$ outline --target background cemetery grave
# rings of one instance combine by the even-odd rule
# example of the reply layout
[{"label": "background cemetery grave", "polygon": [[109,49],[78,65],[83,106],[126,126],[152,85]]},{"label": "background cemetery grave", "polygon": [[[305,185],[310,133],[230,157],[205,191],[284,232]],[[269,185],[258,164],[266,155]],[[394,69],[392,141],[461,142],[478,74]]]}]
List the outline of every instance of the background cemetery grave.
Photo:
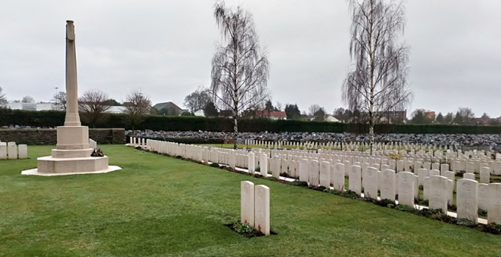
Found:
[{"label": "background cemetery grave", "polygon": [[[501,160],[493,158],[488,152],[477,151],[457,152],[441,147],[404,144],[376,144],[374,156],[359,151],[361,145],[357,143],[346,144],[330,143],[319,144],[314,142],[301,144],[286,142],[285,146],[297,147],[296,150],[277,150],[282,147],[281,142],[266,142],[246,141],[246,145],[261,145],[266,147],[253,149],[251,155],[247,149],[233,150],[203,146],[189,145],[160,141],[131,138],[132,145],[158,152],[206,163],[217,163],[226,165],[233,169],[239,168],[245,170],[250,166],[259,168],[259,173],[264,176],[271,176],[277,179],[285,179],[282,174],[289,179],[307,182],[314,187],[321,186],[328,189],[341,188],[340,181],[348,179],[347,187],[343,188],[376,200],[381,199],[380,191],[393,193],[384,195],[390,200],[397,200],[397,203],[419,209],[425,208],[440,209],[446,214],[475,223],[479,222],[483,224],[498,223],[501,213],[501,203],[496,202],[501,195],[497,183],[491,183],[490,174],[501,175]],[[482,211],[487,212],[487,219],[478,219],[479,206]],[[480,184],[475,179],[475,172],[480,174]],[[343,169],[344,173],[336,173],[336,169]],[[298,148],[315,149],[319,150],[297,150]],[[344,147],[345,151],[336,151],[330,149],[340,149]],[[456,176],[464,173],[466,179]],[[308,164],[301,165],[301,161]],[[415,205],[415,201],[422,204]],[[381,175],[386,175],[387,179]]]},{"label": "background cemetery grave", "polygon": [[[189,256],[199,255],[226,256],[283,256],[300,255],[304,256],[361,255],[425,255],[429,256],[474,255],[495,256],[500,254],[501,244],[498,236],[484,233],[468,228],[443,223],[359,201],[338,197],[324,193],[233,173],[194,163],[135,150],[121,146],[103,145],[103,150],[108,153],[112,161],[124,168],[120,172],[103,175],[60,177],[27,177],[19,175],[19,171],[33,166],[36,162],[36,157],[46,154],[52,147],[30,146],[29,159],[12,162],[0,160],[0,182],[2,207],[0,211],[1,237],[0,252],[8,256],[48,255],[53,256],[94,256],[105,255],[128,256],[168,255]],[[271,196],[271,225],[277,236],[246,239],[222,225],[240,220],[240,183],[243,179],[269,186],[273,192]]]}]

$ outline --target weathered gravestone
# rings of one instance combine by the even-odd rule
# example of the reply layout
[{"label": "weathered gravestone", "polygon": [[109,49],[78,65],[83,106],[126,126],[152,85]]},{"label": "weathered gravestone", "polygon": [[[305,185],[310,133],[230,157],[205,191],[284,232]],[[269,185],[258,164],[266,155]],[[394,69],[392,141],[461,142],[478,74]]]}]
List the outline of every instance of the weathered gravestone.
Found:
[{"label": "weathered gravestone", "polygon": [[19,146],[18,144],[18,149],[19,159],[27,159],[28,157],[28,146],[25,144],[20,144]]},{"label": "weathered gravestone", "polygon": [[7,145],[7,158],[10,159],[18,159],[17,146],[15,142],[8,142]]},{"label": "weathered gravestone", "polygon": [[309,174],[309,161],[306,159],[301,159],[299,163],[299,180],[304,182],[308,182]]},{"label": "weathered gravestone", "polygon": [[268,175],[268,155],[266,153],[262,153],[261,155],[260,164],[260,171],[261,175],[265,177],[265,179]]},{"label": "weathered gravestone", "polygon": [[319,162],[316,160],[314,160],[309,162],[309,177],[308,182],[313,186],[318,186],[319,184]]},{"label": "weathered gravestone", "polygon": [[373,199],[377,199],[378,195],[378,178],[379,172],[376,168],[370,167],[368,167],[363,173],[362,181],[364,190],[364,197]]},{"label": "weathered gravestone", "polygon": [[466,179],[460,179],[457,183],[457,190],[456,188],[457,194],[456,202],[457,210],[457,219],[468,219],[476,224],[478,219],[478,182],[474,180]]},{"label": "weathered gravestone", "polygon": [[327,188],[328,190],[330,187],[331,180],[330,176],[331,174],[330,167],[330,163],[325,161],[322,161],[320,164],[320,185]]},{"label": "weathered gravestone", "polygon": [[441,209],[442,212],[445,213],[447,212],[448,195],[447,191],[448,185],[448,180],[446,177],[438,176],[434,175],[429,177],[429,186],[424,190],[429,190],[429,209]]},{"label": "weathered gravestone", "polygon": [[490,183],[490,168],[486,167],[481,167],[480,170],[480,183]]},{"label": "weathered gravestone", "polygon": [[255,212],[254,216],[255,220],[255,228],[262,232],[262,233],[266,235],[270,235],[270,188],[264,185],[258,185],[254,187],[255,196],[254,198],[255,202],[255,206],[254,208]]},{"label": "weathered gravestone", "polygon": [[254,198],[255,196],[254,187],[254,183],[249,181],[242,181],[241,184],[241,223],[248,223],[249,225],[254,227],[254,215],[255,215],[254,211],[255,202]]},{"label": "weathered gravestone", "polygon": [[401,205],[405,205],[409,206],[414,207],[415,189],[415,178],[413,173],[409,172],[400,172],[398,178],[398,204]]},{"label": "weathered gravestone", "polygon": [[252,174],[254,173],[256,169],[255,160],[255,154],[253,152],[249,152],[248,155],[248,172]]},{"label": "weathered gravestone", "polygon": [[272,173],[272,176],[278,179],[279,179],[280,175],[280,167],[281,161],[280,157],[276,156],[274,156],[270,161],[270,165]]},{"label": "weathered gravestone", "polygon": [[488,189],[489,193],[487,203],[488,201],[488,210],[487,208],[488,215],[487,219],[489,223],[492,223],[501,224],[501,183],[490,183]]},{"label": "weathered gravestone", "polygon": [[463,178],[468,179],[475,180],[476,178],[475,179],[475,174],[473,173],[464,173],[463,176]]},{"label": "weathered gravestone", "polygon": [[341,163],[337,163],[332,171],[331,175],[331,179],[333,187],[334,190],[343,191],[345,187],[345,169],[344,164]]},{"label": "weathered gravestone", "polygon": [[351,170],[349,176],[349,190],[354,192],[358,194],[356,195],[361,195],[361,167],[357,165],[353,165],[351,168]]},{"label": "weathered gravestone", "polygon": [[481,183],[479,183],[478,186],[478,195],[479,203],[478,205],[479,209],[486,211],[489,209],[489,184]]},{"label": "weathered gravestone", "polygon": [[395,191],[396,183],[396,175],[394,170],[390,169],[386,169],[382,171],[380,180],[381,184],[380,186],[381,190],[381,199],[387,199],[393,201],[395,201],[396,189]]},{"label": "weathered gravestone", "polygon": [[5,159],[7,159],[7,143],[3,142],[0,142],[0,160]]}]

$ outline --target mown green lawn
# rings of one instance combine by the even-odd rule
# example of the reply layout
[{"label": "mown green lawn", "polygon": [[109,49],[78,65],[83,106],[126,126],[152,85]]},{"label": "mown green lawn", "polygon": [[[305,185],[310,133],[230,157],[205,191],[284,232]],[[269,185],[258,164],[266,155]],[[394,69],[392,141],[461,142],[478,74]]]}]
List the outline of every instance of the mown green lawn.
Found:
[{"label": "mown green lawn", "polygon": [[[483,233],[469,228],[446,224],[403,212],[307,189],[259,179],[168,157],[143,152],[122,146],[102,146],[104,152],[110,156],[110,164],[122,166],[124,170],[107,174],[54,177],[20,176],[21,170],[36,167],[36,156],[49,155],[51,147],[29,146],[30,160],[0,161],[0,256],[497,256],[501,255],[501,236]],[[251,180],[258,184],[267,184],[271,189],[271,227],[279,235],[246,239],[223,225],[239,219],[240,210],[240,184],[241,180]]]}]

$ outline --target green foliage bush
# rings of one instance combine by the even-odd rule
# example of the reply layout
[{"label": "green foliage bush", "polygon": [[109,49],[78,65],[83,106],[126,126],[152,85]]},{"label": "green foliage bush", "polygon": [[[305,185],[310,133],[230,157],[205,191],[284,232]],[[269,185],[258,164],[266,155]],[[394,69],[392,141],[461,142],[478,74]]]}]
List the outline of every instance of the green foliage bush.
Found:
[{"label": "green foliage bush", "polygon": [[[243,119],[239,121],[239,130],[242,132],[259,132],[263,131],[274,132],[323,132],[342,133],[346,132],[359,134],[368,132],[368,124],[352,124],[312,121],[288,120],[272,120],[259,118],[257,119]],[[171,131],[218,131],[229,132],[233,131],[233,119],[200,117],[190,116],[178,116],[150,115],[145,117],[144,121],[134,129],[145,129]],[[417,125],[395,124],[378,124],[374,127],[376,133],[440,134],[497,134],[501,133],[501,126],[469,126],[447,125]],[[61,111],[35,111],[13,110],[0,108],[0,126],[18,125],[42,127],[56,127],[64,124],[65,113]],[[104,123],[96,127],[109,128],[119,128],[132,129],[128,123],[126,114],[103,114],[107,116]]]}]

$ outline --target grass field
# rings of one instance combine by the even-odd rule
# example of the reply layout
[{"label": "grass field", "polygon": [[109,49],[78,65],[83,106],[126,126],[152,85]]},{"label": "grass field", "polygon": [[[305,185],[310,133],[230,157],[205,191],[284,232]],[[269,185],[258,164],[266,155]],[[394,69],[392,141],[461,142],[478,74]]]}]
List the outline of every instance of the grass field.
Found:
[{"label": "grass field", "polygon": [[[501,237],[467,228],[444,223],[360,201],[352,200],[324,193],[251,177],[176,159],[139,151],[121,146],[102,146],[104,152],[110,156],[110,164],[122,166],[124,170],[108,174],[55,177],[20,176],[21,170],[36,167],[36,157],[50,154],[51,147],[29,146],[30,160],[0,161],[0,256],[501,256]],[[223,225],[239,219],[240,209],[240,184],[241,180],[250,180],[258,184],[267,184],[271,189],[271,228],[279,235],[246,239]]]}]

